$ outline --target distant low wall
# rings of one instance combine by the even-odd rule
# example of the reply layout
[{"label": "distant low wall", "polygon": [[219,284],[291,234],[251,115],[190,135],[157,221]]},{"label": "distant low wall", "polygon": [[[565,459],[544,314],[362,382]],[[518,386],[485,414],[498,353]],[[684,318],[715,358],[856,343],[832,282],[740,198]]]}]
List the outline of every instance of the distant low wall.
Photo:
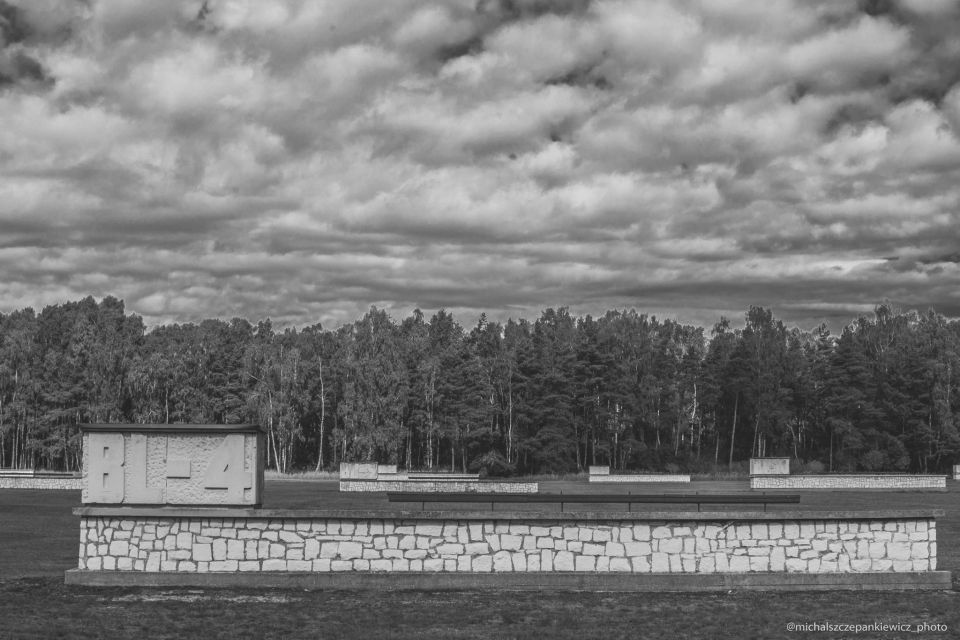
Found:
[{"label": "distant low wall", "polygon": [[343,492],[413,492],[436,493],[490,493],[533,494],[538,492],[540,486],[535,482],[478,481],[424,480],[406,479],[388,480],[383,478],[375,480],[341,480],[339,484],[339,490]]},{"label": "distant low wall", "polygon": [[621,474],[595,475],[591,474],[587,480],[592,483],[687,483],[691,482],[691,476],[688,474]]},{"label": "distant low wall", "polygon": [[[403,481],[473,482],[479,482],[479,474],[475,474],[435,472],[399,472],[396,465],[379,465],[375,463],[341,463],[339,473],[341,484],[345,481],[362,481],[366,482],[377,481],[395,483]],[[354,489],[376,491],[380,489]],[[460,491],[456,489],[445,489],[449,491]],[[389,490],[407,490],[394,488]]]},{"label": "distant low wall", "polygon": [[[794,585],[818,585],[812,575],[863,574],[850,582],[854,588],[869,588],[877,574],[909,574],[928,587],[949,588],[949,572],[937,572],[937,538],[935,517],[943,511],[855,512],[655,512],[643,514],[438,512],[302,511],[119,508],[77,508],[81,529],[78,569],[67,573],[68,583],[121,584],[125,574],[223,574],[242,577],[243,572],[324,574],[417,573],[444,574],[749,574],[783,583],[793,574],[802,574]],[[146,584],[167,584],[154,579]]]},{"label": "distant low wall", "polygon": [[690,483],[691,479],[690,474],[650,473],[639,473],[617,474],[612,472],[610,466],[588,466],[588,482],[595,483]]},{"label": "distant low wall", "polygon": [[0,470],[0,489],[42,489],[65,490],[82,490],[82,478],[77,474],[65,472],[50,472],[10,469],[8,470]]},{"label": "distant low wall", "polygon": [[751,476],[750,481],[751,489],[786,489],[793,490],[816,489],[914,490],[946,490],[946,476],[924,475],[876,474],[833,474],[831,475],[793,475],[789,476],[779,475]]}]

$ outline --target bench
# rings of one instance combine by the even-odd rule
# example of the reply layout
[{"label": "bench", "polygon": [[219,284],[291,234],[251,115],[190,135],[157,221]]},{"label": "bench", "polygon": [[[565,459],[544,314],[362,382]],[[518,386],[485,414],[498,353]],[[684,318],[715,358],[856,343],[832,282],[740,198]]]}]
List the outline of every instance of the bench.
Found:
[{"label": "bench", "polygon": [[420,503],[423,511],[426,503],[489,503],[492,511],[496,503],[549,504],[560,504],[560,511],[564,511],[564,505],[568,503],[593,504],[626,504],[630,512],[633,504],[696,504],[699,512],[702,504],[754,505],[762,504],[765,512],[768,504],[795,504],[800,502],[800,496],[796,494],[739,493],[731,494],[708,493],[664,494],[562,494],[504,494],[454,493],[432,494],[397,492],[387,492],[388,502],[403,502]]}]

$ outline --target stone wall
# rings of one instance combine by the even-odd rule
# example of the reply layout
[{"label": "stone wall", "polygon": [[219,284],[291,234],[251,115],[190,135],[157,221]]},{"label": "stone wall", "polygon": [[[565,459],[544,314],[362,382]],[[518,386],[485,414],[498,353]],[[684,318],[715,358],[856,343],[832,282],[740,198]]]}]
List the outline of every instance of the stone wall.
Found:
[{"label": "stone wall", "polygon": [[595,513],[492,514],[479,512],[431,512],[413,517],[410,513],[252,511],[231,513],[208,510],[186,510],[79,508],[74,512],[81,516],[79,571],[218,573],[251,572],[449,572],[453,573],[520,572],[616,572],[641,574],[788,573],[808,574],[930,572],[937,568],[937,541],[935,517],[943,512],[775,512],[705,513],[662,512],[627,518]]},{"label": "stone wall", "polygon": [[481,481],[425,480],[406,479],[386,480],[381,478],[376,480],[340,480],[339,490],[345,492],[405,492],[428,493],[490,493],[533,494],[538,492],[539,484],[535,482]]},{"label": "stone wall", "polygon": [[628,474],[590,475],[588,481],[592,483],[686,483],[691,482],[691,476],[688,474]]},{"label": "stone wall", "polygon": [[63,476],[8,476],[0,475],[0,489],[33,489],[56,490],[82,490],[83,480],[81,477]]},{"label": "stone wall", "polygon": [[817,489],[859,489],[892,490],[946,490],[946,476],[924,475],[874,474],[855,474],[845,475],[837,474],[835,475],[799,475],[785,476],[781,475],[751,476],[750,481],[751,489],[787,489],[794,490]]}]

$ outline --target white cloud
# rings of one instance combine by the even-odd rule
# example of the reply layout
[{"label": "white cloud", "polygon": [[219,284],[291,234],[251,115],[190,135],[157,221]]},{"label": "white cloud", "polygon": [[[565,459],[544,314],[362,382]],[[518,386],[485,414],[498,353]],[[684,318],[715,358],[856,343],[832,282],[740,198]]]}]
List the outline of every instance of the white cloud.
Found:
[{"label": "white cloud", "polygon": [[857,22],[843,29],[832,30],[805,40],[789,48],[785,54],[786,67],[793,76],[804,81],[834,90],[843,90],[855,85],[866,74],[883,74],[891,71],[910,60],[909,35],[906,29],[897,26],[885,20],[863,16]]},{"label": "white cloud", "polygon": [[419,0],[211,0],[203,17],[200,0],[63,3],[20,3],[34,34],[0,52],[9,61],[27,55],[52,82],[32,82],[8,71],[0,85],[0,226],[0,311],[93,295],[115,294],[152,322],[239,315],[295,323],[349,321],[375,303],[400,316],[417,306],[502,317],[535,314],[545,305],[567,305],[580,313],[633,304],[687,321],[712,322],[720,312],[738,316],[749,304],[779,305],[794,319],[833,317],[890,296],[959,308],[956,298],[960,155],[960,52],[948,37],[958,17],[946,3],[899,2],[886,16],[864,16],[855,2],[627,1],[478,3]]}]

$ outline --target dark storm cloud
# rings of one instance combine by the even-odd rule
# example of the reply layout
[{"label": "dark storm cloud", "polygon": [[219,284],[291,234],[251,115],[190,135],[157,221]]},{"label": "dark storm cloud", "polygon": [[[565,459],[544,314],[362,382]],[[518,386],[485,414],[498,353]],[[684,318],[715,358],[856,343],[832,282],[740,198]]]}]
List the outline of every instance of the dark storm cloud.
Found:
[{"label": "dark storm cloud", "polygon": [[30,52],[26,45],[39,36],[29,22],[28,17],[19,7],[0,0],[0,90],[19,84],[48,84],[52,81],[41,64]]}]

